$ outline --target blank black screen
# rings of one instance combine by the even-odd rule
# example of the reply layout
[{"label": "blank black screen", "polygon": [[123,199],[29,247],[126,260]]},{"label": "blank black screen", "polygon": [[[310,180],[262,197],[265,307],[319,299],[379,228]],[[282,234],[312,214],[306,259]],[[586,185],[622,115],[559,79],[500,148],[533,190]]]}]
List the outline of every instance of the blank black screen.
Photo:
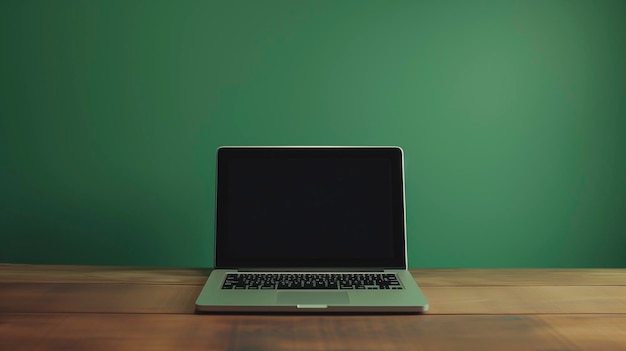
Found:
[{"label": "blank black screen", "polygon": [[394,159],[359,149],[342,150],[310,149],[260,150],[258,155],[252,150],[233,149],[223,161],[218,159],[217,250],[217,264],[221,259],[239,267],[356,267],[395,262],[402,256],[398,244],[403,244],[403,208],[401,176],[401,164],[394,163]]}]

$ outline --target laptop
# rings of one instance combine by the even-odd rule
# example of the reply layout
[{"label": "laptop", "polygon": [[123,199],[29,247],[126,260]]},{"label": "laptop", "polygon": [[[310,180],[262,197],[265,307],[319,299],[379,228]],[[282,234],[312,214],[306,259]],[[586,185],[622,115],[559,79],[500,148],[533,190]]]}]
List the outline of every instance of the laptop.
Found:
[{"label": "laptop", "polygon": [[217,150],[214,267],[196,302],[196,310],[202,312],[350,312],[419,313],[427,311],[428,303],[407,268],[403,152],[400,147],[221,147]]}]

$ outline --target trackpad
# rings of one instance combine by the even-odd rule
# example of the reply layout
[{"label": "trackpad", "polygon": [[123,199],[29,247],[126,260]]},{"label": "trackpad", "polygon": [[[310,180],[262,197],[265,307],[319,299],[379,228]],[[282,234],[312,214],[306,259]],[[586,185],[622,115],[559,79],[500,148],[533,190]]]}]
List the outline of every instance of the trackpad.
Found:
[{"label": "trackpad", "polygon": [[345,304],[349,304],[348,292],[313,292],[291,291],[279,291],[277,294],[277,303],[280,304],[303,305],[326,305]]}]

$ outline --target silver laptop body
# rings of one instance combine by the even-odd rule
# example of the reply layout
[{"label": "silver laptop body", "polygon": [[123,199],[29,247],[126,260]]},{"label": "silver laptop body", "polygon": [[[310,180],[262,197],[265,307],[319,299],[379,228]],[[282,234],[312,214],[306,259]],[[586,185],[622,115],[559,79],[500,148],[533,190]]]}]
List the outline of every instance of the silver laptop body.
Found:
[{"label": "silver laptop body", "polygon": [[428,303],[407,268],[403,154],[400,147],[222,147],[217,150],[215,239],[214,267],[196,302],[196,311],[213,312],[379,312],[421,313],[428,310]]}]

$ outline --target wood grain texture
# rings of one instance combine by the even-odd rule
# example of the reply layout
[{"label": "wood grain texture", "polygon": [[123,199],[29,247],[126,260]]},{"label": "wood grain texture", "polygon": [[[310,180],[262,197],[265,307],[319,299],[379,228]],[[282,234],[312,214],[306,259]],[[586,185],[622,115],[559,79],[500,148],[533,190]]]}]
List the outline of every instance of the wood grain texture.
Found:
[{"label": "wood grain texture", "polygon": [[13,312],[19,312],[28,313],[32,312],[63,313],[67,312],[88,313],[193,313],[195,308],[195,301],[201,290],[201,286],[142,284],[107,284],[103,283],[95,284],[65,283],[0,283],[0,313]]},{"label": "wood grain texture", "polygon": [[[112,267],[64,266],[47,266],[3,265],[4,271],[0,285],[0,312],[55,312],[156,313],[190,313],[194,311],[194,303],[206,278],[203,271],[194,269],[151,269]],[[498,270],[434,270],[418,276],[430,275],[431,285],[422,283],[422,288],[431,306],[429,314],[515,314],[548,313],[626,313],[626,285],[615,285],[621,275],[615,270],[579,270],[544,274],[543,270],[514,270],[505,274]],[[504,277],[511,277],[509,282],[522,281],[520,286],[500,284]],[[573,275],[577,277],[577,286],[561,285]],[[556,281],[556,285],[542,285],[534,277],[543,277],[544,284]],[[436,274],[441,274],[442,279],[436,284]],[[603,279],[611,285],[597,285]],[[34,282],[37,276],[43,277],[42,282]],[[459,286],[453,286],[455,279],[459,281]],[[466,285],[468,279],[474,283]],[[30,282],[13,282],[22,280]]]},{"label": "wood grain texture", "polygon": [[509,286],[494,286],[490,287],[426,287],[422,289],[430,305],[429,314],[514,314],[595,313],[609,314],[614,313],[626,313],[626,286],[521,286],[517,287]]},{"label": "wood grain texture", "polygon": [[448,287],[471,286],[522,286],[553,285],[580,286],[605,286],[609,285],[626,286],[626,269],[411,269],[410,271],[420,287]]},{"label": "wood grain texture", "polygon": [[[145,313],[193,313],[195,300],[200,292],[201,286],[141,284],[130,284],[26,283],[0,283],[0,312],[32,312]],[[535,314],[558,313],[626,313],[626,287],[618,286],[540,286],[508,287],[496,286],[494,287],[424,287],[423,291],[429,301],[431,308],[428,314]]]},{"label": "wood grain texture", "polygon": [[542,350],[626,350],[626,269],[529,270],[505,269],[411,270],[429,301],[432,309],[423,315],[194,315],[194,303],[210,271],[205,269],[174,269],[118,267],[0,265],[0,350],[231,350],[242,351],[265,350]]},{"label": "wood grain texture", "polygon": [[[48,315],[35,314],[0,314],[0,337],[7,350],[21,351],[78,350],[227,350],[238,351],[271,350],[275,351],[354,350],[400,351],[411,350],[538,350],[575,350],[588,343],[588,336],[555,330],[550,323],[558,324],[558,318],[549,321],[533,316],[437,316],[433,315],[413,316],[241,316],[175,315],[59,314]],[[580,316],[584,323],[601,327],[603,322],[599,319]],[[614,347],[610,350],[624,350],[614,343],[626,340],[615,339],[597,345]],[[626,317],[614,317],[616,322],[626,322]]]},{"label": "wood grain texture", "polygon": [[0,282],[26,282],[49,283],[127,283],[201,285],[205,283],[211,270],[203,268],[168,268],[134,267],[104,266],[74,266],[50,265],[4,264],[0,264]]},{"label": "wood grain texture", "polygon": [[[421,287],[470,286],[510,286],[543,285],[611,285],[626,286],[626,269],[410,269],[413,276]],[[203,285],[212,270],[207,268],[175,268],[96,266],[31,265],[21,264],[0,264],[0,282],[38,282],[61,283],[67,282],[96,283],[141,283],[199,285]]]},{"label": "wood grain texture", "polygon": [[573,342],[580,350],[626,350],[626,315],[606,315],[599,314],[595,315],[549,315],[535,316],[546,324],[548,328],[564,339]]}]

